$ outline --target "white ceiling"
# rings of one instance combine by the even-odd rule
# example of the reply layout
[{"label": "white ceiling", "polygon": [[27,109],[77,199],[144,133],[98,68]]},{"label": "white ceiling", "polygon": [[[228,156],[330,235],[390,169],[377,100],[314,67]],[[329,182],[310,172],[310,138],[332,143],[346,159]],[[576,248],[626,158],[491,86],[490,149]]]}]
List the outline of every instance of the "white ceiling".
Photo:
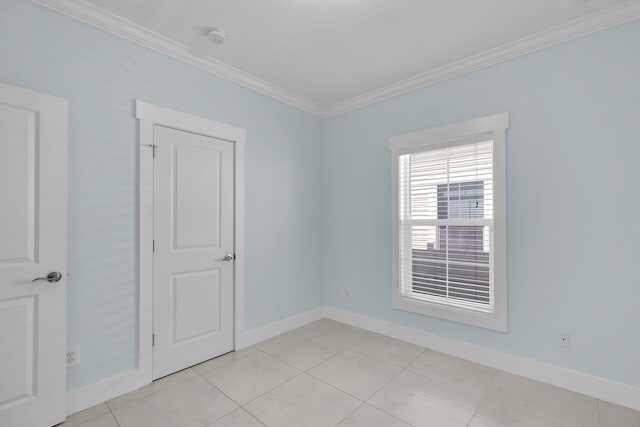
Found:
[{"label": "white ceiling", "polygon": [[[514,41],[576,20],[630,2],[620,0],[311,0],[86,0],[92,4],[187,46],[193,52],[209,56],[307,100],[325,109],[417,75],[430,72]],[[223,45],[212,44],[206,36],[207,27],[221,26],[228,32],[228,41]]]}]

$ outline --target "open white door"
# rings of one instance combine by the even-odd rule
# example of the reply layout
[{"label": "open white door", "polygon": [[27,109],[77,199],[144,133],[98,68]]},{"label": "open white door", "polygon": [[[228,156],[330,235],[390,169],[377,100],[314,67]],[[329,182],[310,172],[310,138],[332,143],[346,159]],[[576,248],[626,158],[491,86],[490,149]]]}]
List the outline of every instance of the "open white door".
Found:
[{"label": "open white door", "polygon": [[154,336],[153,359],[153,379],[159,378],[187,367],[233,350],[234,338],[233,314],[234,292],[234,146],[232,142],[160,126],[154,126],[154,245],[153,326]]},{"label": "open white door", "polygon": [[0,426],[15,427],[49,427],[64,420],[66,401],[66,372],[65,363],[66,339],[67,228],[67,101],[0,83]]}]

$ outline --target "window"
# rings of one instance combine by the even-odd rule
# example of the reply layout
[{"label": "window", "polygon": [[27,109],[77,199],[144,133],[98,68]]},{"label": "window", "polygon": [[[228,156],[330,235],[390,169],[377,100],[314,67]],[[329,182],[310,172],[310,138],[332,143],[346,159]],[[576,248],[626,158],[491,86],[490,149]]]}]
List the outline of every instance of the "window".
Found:
[{"label": "window", "polygon": [[506,331],[506,198],[505,167],[505,134],[509,115],[505,113],[393,138],[391,142],[393,175],[393,307],[400,309],[502,331]]}]

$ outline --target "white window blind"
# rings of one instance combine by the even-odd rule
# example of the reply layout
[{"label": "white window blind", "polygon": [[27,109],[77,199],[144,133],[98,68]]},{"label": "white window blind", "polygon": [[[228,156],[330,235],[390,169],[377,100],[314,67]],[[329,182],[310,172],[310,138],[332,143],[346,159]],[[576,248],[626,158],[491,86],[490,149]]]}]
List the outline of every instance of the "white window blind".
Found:
[{"label": "white window blind", "polygon": [[398,155],[399,188],[400,292],[403,297],[467,309],[485,313],[494,313],[494,299],[493,242],[494,238],[493,191],[494,186],[493,139]]}]

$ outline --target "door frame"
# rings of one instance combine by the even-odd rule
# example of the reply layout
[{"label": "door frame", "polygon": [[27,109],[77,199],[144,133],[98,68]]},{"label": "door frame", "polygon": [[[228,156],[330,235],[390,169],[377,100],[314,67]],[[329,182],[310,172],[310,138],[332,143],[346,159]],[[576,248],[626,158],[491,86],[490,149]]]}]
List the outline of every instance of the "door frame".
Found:
[{"label": "door frame", "polygon": [[139,298],[138,363],[139,377],[144,385],[152,382],[153,352],[152,334],[153,330],[153,265],[154,179],[153,150],[154,138],[154,126],[158,125],[228,141],[234,143],[234,248],[236,257],[234,268],[234,350],[243,349],[244,322],[244,157],[246,138],[246,130],[137,100],[135,100],[135,114],[138,121],[139,151],[139,231],[138,240]]}]

